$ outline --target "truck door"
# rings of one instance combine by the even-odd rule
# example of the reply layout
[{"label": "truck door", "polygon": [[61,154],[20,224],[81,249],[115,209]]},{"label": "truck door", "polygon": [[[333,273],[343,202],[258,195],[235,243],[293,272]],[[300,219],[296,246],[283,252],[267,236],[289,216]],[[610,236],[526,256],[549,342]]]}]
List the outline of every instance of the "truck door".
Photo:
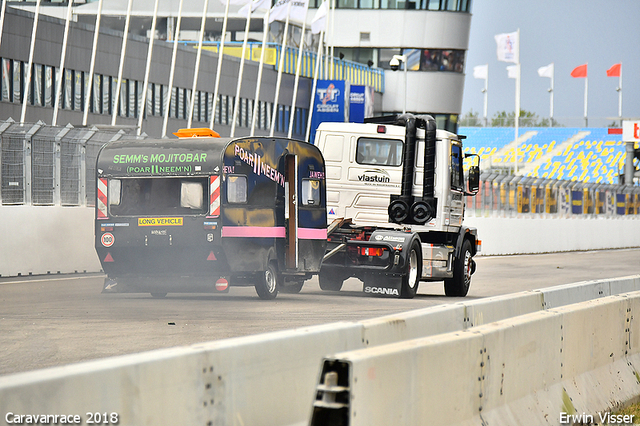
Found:
[{"label": "truck door", "polygon": [[285,215],[287,248],[286,250],[285,265],[287,269],[297,269],[298,265],[298,205],[297,201],[298,197],[298,159],[296,155],[287,155],[285,158]]},{"label": "truck door", "polygon": [[462,146],[455,144],[451,144],[451,202],[449,216],[449,226],[461,226],[463,218],[464,205],[463,202],[464,184],[463,165],[463,157]]}]

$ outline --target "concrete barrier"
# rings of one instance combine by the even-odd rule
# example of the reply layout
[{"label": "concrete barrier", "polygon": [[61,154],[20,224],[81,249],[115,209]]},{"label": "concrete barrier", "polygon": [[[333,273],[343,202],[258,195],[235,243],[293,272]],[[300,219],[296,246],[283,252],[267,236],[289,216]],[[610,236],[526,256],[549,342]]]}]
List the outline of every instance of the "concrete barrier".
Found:
[{"label": "concrete barrier", "polygon": [[561,218],[521,215],[521,217],[465,217],[465,225],[477,227],[479,237],[482,241],[482,255],[499,255],[572,251],[635,247],[638,247],[640,239],[640,216],[605,217],[579,217]]},{"label": "concrete barrier", "polygon": [[640,310],[640,291],[626,294],[606,297],[549,310],[536,312],[456,332],[338,354],[325,360],[313,409],[312,426],[339,424],[354,426],[399,424],[406,425],[440,424],[455,425],[539,425],[570,424],[566,419],[602,424],[598,417],[640,395],[640,338],[636,336],[639,325],[634,317]]},{"label": "concrete barrier", "polygon": [[0,378],[0,424],[5,424],[7,413],[26,414],[79,414],[86,425],[88,412],[117,414],[120,425],[287,425],[306,421],[313,397],[320,355],[362,347],[361,326],[354,323],[337,323],[327,325],[239,338],[119,357],[7,376]]},{"label": "concrete barrier", "polygon": [[[212,342],[178,348],[155,351],[0,377],[0,413],[39,414],[71,413],[81,415],[86,423],[87,412],[118,413],[121,425],[192,424],[282,425],[307,424],[318,378],[318,367],[324,358],[332,354],[369,348],[383,355],[394,344],[405,345],[408,351],[414,351],[415,340],[429,336],[444,345],[452,344],[455,352],[464,351],[465,362],[485,363],[486,367],[455,362],[460,372],[475,372],[477,378],[500,369],[487,369],[503,356],[496,349],[498,344],[528,338],[529,345],[538,338],[559,344],[556,327],[542,323],[540,335],[527,331],[524,336],[511,335],[516,331],[502,330],[497,336],[477,332],[483,327],[492,327],[515,316],[536,313],[545,318],[558,315],[555,311],[560,304],[571,302],[570,297],[600,297],[616,290],[640,290],[640,275],[601,282],[597,281],[496,297],[433,307],[352,323],[346,322]],[[456,393],[453,398],[466,404],[458,410],[476,410],[488,404],[484,400],[496,382],[462,383],[456,392],[466,392],[475,388],[474,394]],[[396,368],[424,369],[423,363],[443,366],[455,359],[442,348],[434,348],[426,358],[407,359],[408,364]],[[481,353],[489,339],[497,339],[491,351]],[[434,367],[434,373],[445,379],[444,369]],[[543,311],[545,305],[552,306],[554,311]],[[465,341],[459,343],[447,343],[459,338]],[[439,386],[435,386],[434,393],[442,392]],[[522,348],[540,349],[521,344]],[[530,360],[529,352],[521,352]],[[525,370],[527,365],[515,364]],[[403,377],[398,369],[398,379]]]},{"label": "concrete barrier", "polygon": [[94,208],[84,207],[37,206],[0,206],[0,240],[2,244],[0,248],[0,276],[39,275],[66,273],[101,272],[101,266],[94,249]]}]

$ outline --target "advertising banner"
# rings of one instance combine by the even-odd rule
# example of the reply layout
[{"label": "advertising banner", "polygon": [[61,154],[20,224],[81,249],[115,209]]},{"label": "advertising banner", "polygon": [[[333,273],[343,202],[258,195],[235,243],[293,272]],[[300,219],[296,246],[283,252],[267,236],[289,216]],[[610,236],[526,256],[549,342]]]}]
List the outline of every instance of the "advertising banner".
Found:
[{"label": "advertising banner", "polygon": [[350,92],[349,121],[356,123],[364,123],[364,118],[373,117],[373,96],[374,92],[372,86],[350,85]]},{"label": "advertising banner", "polygon": [[316,90],[314,96],[314,102],[312,119],[310,137],[310,143],[313,143],[315,136],[315,131],[320,123],[325,122],[349,122],[349,100],[350,86],[348,81],[336,80],[318,80]]}]

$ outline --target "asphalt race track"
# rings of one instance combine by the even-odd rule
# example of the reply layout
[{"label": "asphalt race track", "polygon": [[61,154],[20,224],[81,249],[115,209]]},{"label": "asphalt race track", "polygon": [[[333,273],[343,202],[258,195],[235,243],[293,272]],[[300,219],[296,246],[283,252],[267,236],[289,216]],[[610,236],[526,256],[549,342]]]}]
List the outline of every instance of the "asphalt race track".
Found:
[{"label": "asphalt race track", "polygon": [[[460,300],[445,297],[442,283],[421,283],[418,295],[410,300],[377,297],[362,294],[362,283],[354,279],[348,280],[340,293],[321,292],[315,278],[307,282],[299,294],[281,294],[273,301],[260,300],[252,287],[232,287],[228,294],[187,294],[171,293],[164,299],[154,299],[148,294],[101,294],[103,275],[61,275],[8,278],[0,280],[0,375],[15,373],[87,360],[227,338],[340,321],[355,321]],[[517,256],[476,257],[478,265],[467,299],[480,298],[576,282],[640,274],[640,249],[613,250]]]}]

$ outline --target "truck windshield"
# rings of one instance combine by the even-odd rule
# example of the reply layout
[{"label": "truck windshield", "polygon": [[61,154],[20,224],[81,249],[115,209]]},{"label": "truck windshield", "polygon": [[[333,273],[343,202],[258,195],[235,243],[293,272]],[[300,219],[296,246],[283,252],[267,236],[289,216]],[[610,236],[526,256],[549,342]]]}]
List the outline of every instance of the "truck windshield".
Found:
[{"label": "truck windshield", "polygon": [[400,140],[387,139],[369,138],[358,138],[357,145],[356,162],[360,164],[369,165],[400,166],[402,163],[402,154],[403,142]]},{"label": "truck windshield", "polygon": [[111,215],[116,216],[195,214],[205,214],[207,210],[207,178],[161,177],[163,178],[134,178],[110,179],[108,196]]}]

